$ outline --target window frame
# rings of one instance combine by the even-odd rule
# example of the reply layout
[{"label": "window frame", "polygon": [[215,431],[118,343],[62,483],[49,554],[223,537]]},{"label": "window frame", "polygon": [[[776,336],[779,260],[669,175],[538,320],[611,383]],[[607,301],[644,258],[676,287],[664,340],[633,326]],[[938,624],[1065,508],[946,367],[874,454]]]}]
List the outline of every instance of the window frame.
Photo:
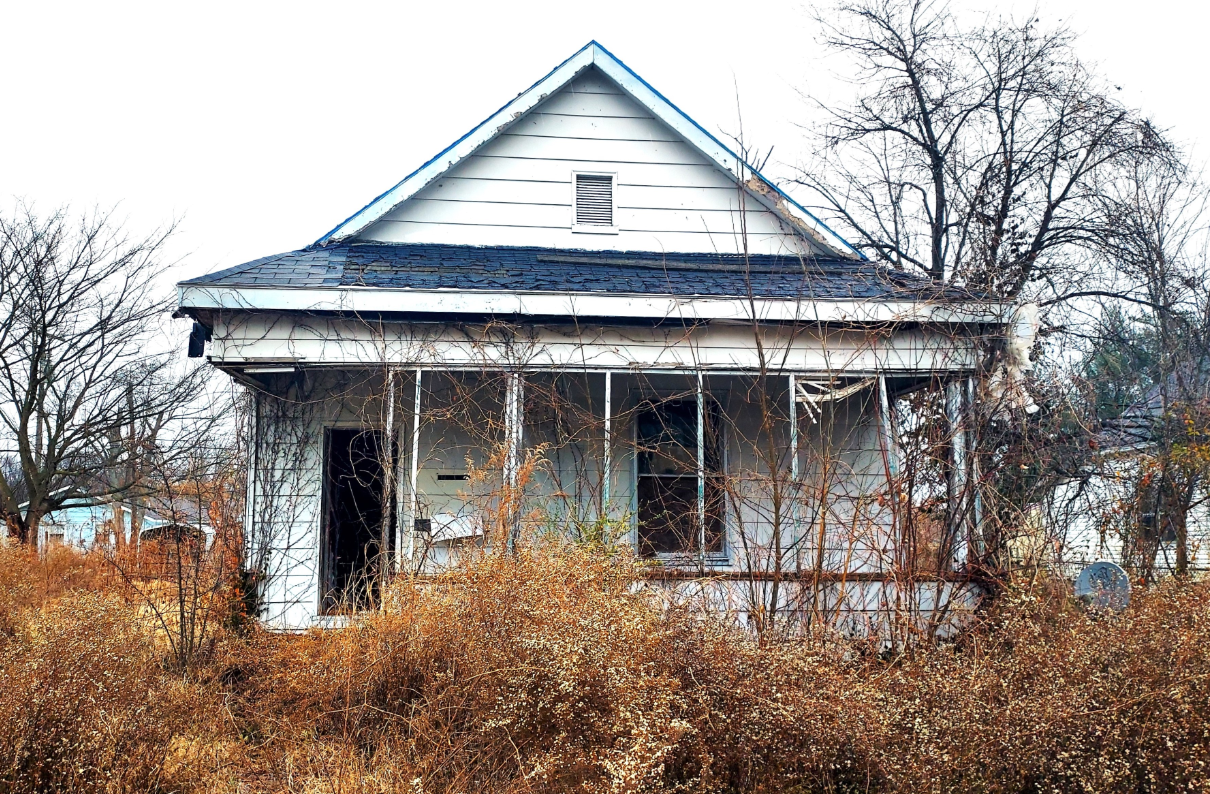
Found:
[{"label": "window frame", "polygon": [[[640,478],[658,479],[683,476],[692,477],[706,497],[709,510],[709,479],[714,478],[720,480],[725,477],[728,466],[728,450],[724,403],[703,389],[701,408],[703,421],[699,424],[695,422],[695,440],[704,446],[706,441],[701,432],[707,430],[710,421],[707,417],[713,412],[717,422],[716,445],[717,472],[703,466],[695,469],[692,475],[639,474],[640,462],[639,413],[666,403],[695,403],[697,397],[681,393],[644,396],[636,403],[630,430],[632,447],[631,462],[632,490],[632,542],[636,552],[641,555],[639,513]],[[720,513],[718,517],[719,549],[712,551],[705,550],[705,524],[698,524],[697,550],[690,548],[674,552],[658,552],[647,558],[667,564],[691,562],[710,566],[727,565],[730,560],[728,506],[730,498],[724,485],[719,488]],[[703,465],[708,456],[703,454]]]}]

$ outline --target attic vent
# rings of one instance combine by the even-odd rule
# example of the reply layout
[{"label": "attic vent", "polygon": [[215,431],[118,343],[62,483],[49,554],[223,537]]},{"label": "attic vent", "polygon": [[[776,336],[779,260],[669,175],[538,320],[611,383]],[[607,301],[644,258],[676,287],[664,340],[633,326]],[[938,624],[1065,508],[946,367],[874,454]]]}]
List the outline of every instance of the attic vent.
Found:
[{"label": "attic vent", "polygon": [[574,173],[575,198],[573,230],[581,231],[616,232],[614,220],[614,174],[600,174]]}]

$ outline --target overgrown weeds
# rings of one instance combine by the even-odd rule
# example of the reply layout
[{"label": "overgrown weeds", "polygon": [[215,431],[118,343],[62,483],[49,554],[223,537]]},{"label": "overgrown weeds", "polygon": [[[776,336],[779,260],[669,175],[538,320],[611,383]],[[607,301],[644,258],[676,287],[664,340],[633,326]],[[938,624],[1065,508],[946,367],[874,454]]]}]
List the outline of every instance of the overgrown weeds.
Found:
[{"label": "overgrown weeds", "polygon": [[636,586],[633,562],[577,548],[553,548],[510,556],[485,556],[424,585],[396,582],[386,610],[339,630],[285,636],[260,632],[226,636],[184,676],[169,664],[144,614],[123,603],[121,592],[46,591],[40,604],[33,595],[43,562],[7,555],[0,576],[5,600],[27,599],[21,609],[5,604],[14,626],[0,642],[0,745],[3,787],[14,790],[341,791],[475,792],[480,791],[1210,791],[1210,585],[1173,583],[1145,595],[1122,616],[1089,616],[1054,587],[1010,590],[960,639],[887,661],[834,637],[761,644],[722,620],[651,598]]}]

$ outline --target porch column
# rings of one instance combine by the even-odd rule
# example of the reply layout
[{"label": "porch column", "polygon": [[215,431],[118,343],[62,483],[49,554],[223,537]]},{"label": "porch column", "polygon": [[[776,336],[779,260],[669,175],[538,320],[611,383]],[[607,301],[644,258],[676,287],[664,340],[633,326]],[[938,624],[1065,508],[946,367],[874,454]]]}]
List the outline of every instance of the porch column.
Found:
[{"label": "porch column", "polygon": [[880,375],[877,382],[878,394],[878,418],[887,484],[887,493],[890,510],[891,533],[894,537],[900,528],[900,497],[897,480],[898,463],[893,431],[891,407],[885,376]]},{"label": "porch column", "polygon": [[951,464],[947,486],[949,491],[950,525],[949,530],[953,536],[953,564],[956,569],[960,569],[967,563],[969,554],[968,491],[967,451],[966,424],[964,420],[967,385],[965,381],[947,383],[945,387],[945,400],[948,429],[950,434]]},{"label": "porch column", "polygon": [[[260,433],[260,392],[253,390],[249,432],[249,445],[251,456],[246,485],[245,528],[243,540],[244,559],[249,562],[254,569],[262,564],[262,560],[257,558],[256,552],[259,542],[257,535],[257,480],[259,468],[261,438]],[[262,593],[260,584],[258,584],[258,595]],[[318,580],[316,580],[316,592],[318,592]]]},{"label": "porch column", "polygon": [[697,503],[699,526],[699,558],[704,560],[706,540],[705,536],[706,518],[705,493],[705,445],[704,396],[702,371],[698,370],[696,374],[696,385],[697,457]]},{"label": "porch column", "polygon": [[966,441],[972,505],[970,529],[976,553],[981,555],[984,551],[982,543],[982,505],[977,450],[978,439],[975,418],[975,409],[977,398],[977,380],[973,376],[966,379],[967,413],[968,419],[966,431],[967,435]]},{"label": "porch column", "polygon": [[[386,446],[384,457],[386,463],[383,473],[384,494],[382,499],[383,515],[380,536],[379,558],[381,562],[380,581],[381,593],[385,593],[385,588],[392,570],[393,558],[398,556],[398,522],[391,520],[395,513],[394,506],[397,501],[395,491],[397,480],[396,472],[395,413],[395,369],[388,367],[386,380],[387,400],[384,438]],[[380,599],[380,606],[385,605],[385,599]],[[394,555],[389,550],[393,545],[395,550]]]},{"label": "porch column", "polygon": [[898,473],[898,464],[893,433],[891,411],[885,375],[878,378],[879,420],[888,476],[888,484],[893,485],[894,478]]},{"label": "porch column", "polygon": [[611,391],[611,372],[607,370],[604,374],[604,422],[602,492],[602,510],[606,518],[609,516],[611,489]]},{"label": "porch column", "polygon": [[415,369],[414,397],[412,415],[411,451],[410,468],[409,509],[407,518],[409,538],[407,557],[409,564],[409,573],[413,573],[412,566],[415,556],[416,534],[416,524],[418,512],[418,476],[419,454],[419,436],[421,412],[422,369]]},{"label": "porch column", "polygon": [[516,492],[518,484],[523,425],[523,382],[521,373],[507,373],[505,404],[505,442],[504,479],[506,490],[509,531],[507,546],[509,550],[513,549],[519,534],[520,509],[519,498]]},{"label": "porch column", "polygon": [[[789,490],[790,508],[789,513],[790,525],[789,542],[795,550],[796,568],[801,555],[801,550],[798,545],[799,541],[799,515],[798,508],[799,488],[798,484],[799,478],[797,402],[797,379],[795,374],[791,373],[788,377],[789,398],[788,413],[789,424],[790,486]],[[781,563],[779,559],[778,564],[780,569]]]},{"label": "porch column", "polygon": [[789,396],[790,453],[791,461],[791,475],[792,481],[797,481],[799,477],[798,442],[796,375],[792,373],[788,376]]}]

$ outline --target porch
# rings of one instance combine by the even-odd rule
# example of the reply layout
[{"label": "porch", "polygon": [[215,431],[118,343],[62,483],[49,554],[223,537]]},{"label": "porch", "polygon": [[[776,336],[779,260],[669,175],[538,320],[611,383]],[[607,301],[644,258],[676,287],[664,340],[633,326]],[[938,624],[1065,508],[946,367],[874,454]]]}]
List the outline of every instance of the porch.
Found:
[{"label": "porch", "polygon": [[[626,546],[655,563],[652,579],[679,592],[694,590],[719,603],[772,599],[778,609],[802,609],[804,581],[813,587],[812,601],[856,615],[885,610],[888,598],[905,600],[901,581],[913,579],[911,601],[947,602],[954,597],[979,517],[972,442],[963,418],[973,395],[970,373],[753,371],[712,369],[409,366],[318,368],[294,365],[244,367],[239,376],[255,388],[255,469],[249,500],[250,557],[266,571],[264,599],[270,623],[286,627],[309,625],[370,605],[387,576],[432,574],[451,564],[469,547],[509,548],[557,536],[585,543]],[[898,404],[927,388],[942,389],[953,435],[945,492],[949,513],[928,523],[915,514],[900,437],[905,418]]]}]

